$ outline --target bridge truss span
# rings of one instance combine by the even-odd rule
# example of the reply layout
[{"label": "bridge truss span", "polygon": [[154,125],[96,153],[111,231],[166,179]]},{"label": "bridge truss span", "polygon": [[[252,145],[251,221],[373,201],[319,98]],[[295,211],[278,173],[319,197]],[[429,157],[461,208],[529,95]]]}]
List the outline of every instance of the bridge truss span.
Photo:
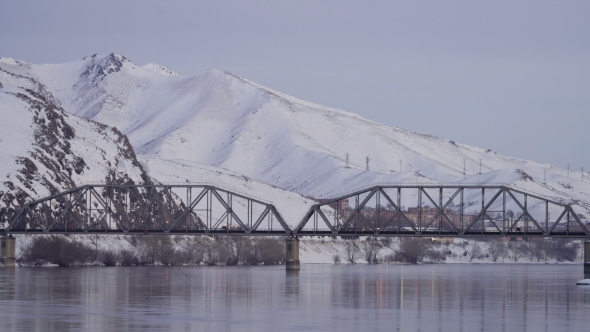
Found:
[{"label": "bridge truss span", "polygon": [[83,186],[25,204],[10,220],[4,229],[5,233],[134,233],[145,234],[157,233],[178,234],[283,235],[291,233],[289,226],[273,204],[249,197],[245,195],[211,185],[187,184],[130,185],[126,184],[88,184]]},{"label": "bridge truss span", "polygon": [[379,236],[503,236],[564,237],[590,237],[590,224],[582,219],[567,202],[551,200],[547,198],[503,185],[418,185],[375,186],[366,188],[337,198],[321,200],[310,208],[294,231],[297,235]]}]

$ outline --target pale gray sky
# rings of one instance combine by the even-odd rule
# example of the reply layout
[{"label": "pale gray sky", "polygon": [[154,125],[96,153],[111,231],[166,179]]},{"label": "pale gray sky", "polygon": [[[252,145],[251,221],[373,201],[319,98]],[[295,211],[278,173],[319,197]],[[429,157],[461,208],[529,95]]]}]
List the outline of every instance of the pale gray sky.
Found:
[{"label": "pale gray sky", "polygon": [[564,167],[569,163],[576,172],[583,166],[590,172],[589,136],[590,114],[590,1],[372,1],[371,5],[363,1],[102,1],[0,1],[0,56],[7,56],[35,63],[54,63],[71,61],[92,54],[120,53],[138,64],[157,62],[181,73],[195,73],[211,68],[224,69],[272,88],[306,100],[351,111],[378,122],[452,139],[458,142],[492,149],[502,154],[527,158]]}]

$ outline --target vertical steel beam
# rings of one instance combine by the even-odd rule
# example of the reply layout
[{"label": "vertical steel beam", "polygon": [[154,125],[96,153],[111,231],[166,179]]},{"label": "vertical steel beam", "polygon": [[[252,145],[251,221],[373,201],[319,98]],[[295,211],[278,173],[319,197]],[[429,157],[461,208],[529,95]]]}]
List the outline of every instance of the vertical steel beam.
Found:
[{"label": "vertical steel beam", "polygon": [[546,228],[544,233],[548,233],[549,227],[549,201],[547,200],[545,200],[546,206],[545,216],[546,220],[545,224]]},{"label": "vertical steel beam", "polygon": [[358,210],[360,201],[359,203],[360,198],[358,194],[356,196],[355,211],[356,215],[356,219],[355,234],[356,232],[356,231],[359,227],[360,219],[359,217],[360,211]]},{"label": "vertical steel beam", "polygon": [[482,222],[481,229],[481,234],[483,234],[485,232],[486,228],[486,223],[485,204],[485,200],[486,190],[485,188],[481,188],[481,214],[480,212],[481,218],[481,224]]},{"label": "vertical steel beam", "polygon": [[[378,230],[376,229],[381,227],[377,227],[381,222],[381,190],[378,190],[377,193],[377,197],[375,198],[377,201],[377,217],[375,221],[375,223],[373,227],[373,231]],[[338,204],[337,202],[336,204]]]},{"label": "vertical steel beam", "polygon": [[210,188],[207,188],[207,201],[206,216],[207,220],[206,221],[207,229],[210,230],[211,230],[212,222],[212,192]]},{"label": "vertical steel beam", "polygon": [[505,233],[506,231],[506,189],[504,188],[502,188],[503,199],[502,214],[502,232]]},{"label": "vertical steel beam", "polygon": [[[423,188],[418,188],[418,229],[421,233],[422,229],[422,192]],[[399,205],[398,206],[399,208]]]},{"label": "vertical steel beam", "polygon": [[442,231],[443,223],[443,187],[439,188],[439,214],[440,212],[439,221],[439,235]]},{"label": "vertical steel beam", "polygon": [[401,214],[403,211],[401,204],[401,188],[398,187],[397,190],[397,204],[398,208],[401,213],[399,213],[398,214],[398,233],[401,229]]},{"label": "vertical steel beam", "polygon": [[526,215],[525,219],[524,220],[524,234],[526,234],[529,229],[529,219],[531,219],[531,216],[529,216],[528,203],[528,198],[527,194],[524,194],[524,212]]},{"label": "vertical steel beam", "polygon": [[464,231],[464,188],[461,188],[460,197],[460,215],[461,233],[465,232]]}]

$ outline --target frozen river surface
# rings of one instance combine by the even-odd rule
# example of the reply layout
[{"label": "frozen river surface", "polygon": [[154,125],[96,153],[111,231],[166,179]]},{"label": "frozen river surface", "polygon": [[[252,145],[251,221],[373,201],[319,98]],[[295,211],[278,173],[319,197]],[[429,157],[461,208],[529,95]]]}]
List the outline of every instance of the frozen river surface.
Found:
[{"label": "frozen river surface", "polygon": [[261,267],[150,267],[18,268],[14,269],[0,268],[0,331],[268,331],[291,330],[352,331],[588,331],[590,327],[590,286],[576,286],[576,281],[582,279],[582,267],[578,265],[441,265],[302,265],[302,271],[287,273],[283,266]]}]

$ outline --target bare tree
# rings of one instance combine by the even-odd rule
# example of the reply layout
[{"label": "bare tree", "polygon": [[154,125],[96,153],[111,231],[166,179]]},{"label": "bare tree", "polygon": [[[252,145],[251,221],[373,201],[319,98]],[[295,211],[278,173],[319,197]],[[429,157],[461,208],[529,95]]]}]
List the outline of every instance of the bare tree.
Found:
[{"label": "bare tree", "polygon": [[507,247],[508,252],[508,256],[516,262],[524,255],[523,244],[522,246],[522,241],[513,241],[515,242],[510,242]]},{"label": "bare tree", "polygon": [[375,240],[373,241],[367,239],[364,243],[365,259],[369,264],[376,264],[378,263],[378,259],[377,257],[378,253],[382,248],[380,242]]},{"label": "bare tree", "polygon": [[203,261],[204,252],[202,243],[203,239],[202,237],[197,237],[192,236],[188,237],[184,237],[178,244],[183,249],[185,258],[184,263],[191,264],[198,264]]},{"label": "bare tree", "polygon": [[536,246],[531,242],[523,242],[522,245],[524,253],[525,256],[531,261],[533,261],[536,256]]},{"label": "bare tree", "polygon": [[493,262],[497,262],[498,258],[503,257],[501,258],[505,257],[507,252],[505,243],[502,240],[498,239],[493,239],[493,240],[489,242],[488,251],[489,254],[492,258]]},{"label": "bare tree", "polygon": [[358,245],[353,241],[348,241],[345,246],[348,262],[351,264],[355,264],[361,251],[358,247]]},{"label": "bare tree", "polygon": [[483,257],[483,253],[481,248],[479,244],[477,244],[479,243],[474,241],[474,243],[471,250],[469,254],[469,260],[470,262],[475,258],[479,259]]}]

